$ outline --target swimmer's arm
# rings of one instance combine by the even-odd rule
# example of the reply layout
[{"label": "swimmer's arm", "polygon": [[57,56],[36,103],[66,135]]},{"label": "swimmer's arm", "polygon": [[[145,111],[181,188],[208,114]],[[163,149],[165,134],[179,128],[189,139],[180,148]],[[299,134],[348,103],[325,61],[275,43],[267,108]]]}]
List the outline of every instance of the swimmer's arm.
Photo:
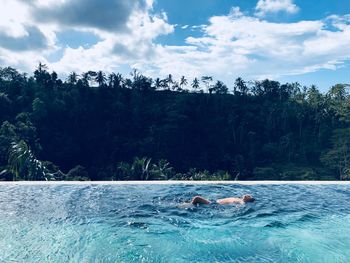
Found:
[{"label": "swimmer's arm", "polygon": [[242,199],[240,198],[231,197],[231,198],[218,199],[217,202],[217,203],[222,205],[231,204],[242,204],[244,203]]},{"label": "swimmer's arm", "polygon": [[196,196],[192,199],[191,203],[194,205],[199,204],[208,204],[212,203],[208,200],[200,196]]}]

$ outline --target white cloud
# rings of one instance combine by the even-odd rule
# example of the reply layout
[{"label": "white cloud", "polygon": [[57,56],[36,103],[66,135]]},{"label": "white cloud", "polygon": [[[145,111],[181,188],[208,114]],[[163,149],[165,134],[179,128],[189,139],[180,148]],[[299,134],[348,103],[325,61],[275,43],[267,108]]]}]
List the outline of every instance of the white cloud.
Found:
[{"label": "white cloud", "polygon": [[23,24],[29,19],[28,9],[25,5],[19,2],[8,0],[3,0],[1,4],[0,13],[0,32],[6,32],[7,35],[14,37],[20,37],[26,35],[26,31]]},{"label": "white cloud", "polygon": [[[146,72],[150,67],[155,75],[165,75],[172,72],[177,78],[183,74],[192,78],[196,76],[211,75],[228,83],[232,83],[235,77],[241,76],[251,79],[260,79],[268,76],[276,78],[283,76],[301,74],[317,71],[321,69],[327,69],[334,70],[341,66],[345,61],[350,60],[350,35],[349,16],[341,16],[313,21],[302,21],[291,23],[275,23],[254,17],[244,15],[239,9],[235,8],[227,16],[215,16],[210,18],[209,24],[203,27],[203,36],[187,38],[187,45],[174,47],[164,46],[157,46],[155,60],[139,63]],[[338,30],[329,30],[329,26]]]},{"label": "white cloud", "polygon": [[[46,63],[51,69],[61,73],[75,71],[79,73],[87,70],[122,71],[128,68],[135,67],[152,77],[164,77],[171,72],[176,78],[184,75],[191,79],[205,75],[211,75],[230,84],[239,76],[249,79],[263,78],[267,76],[277,78],[283,76],[313,72],[322,69],[336,69],[342,66],[345,61],[350,60],[350,15],[339,16],[334,15],[321,20],[286,23],[269,22],[262,18],[247,15],[241,12],[239,8],[233,8],[229,14],[211,17],[206,25],[189,25],[189,28],[201,33],[200,37],[190,36],[183,45],[173,46],[156,43],[157,36],[174,33],[175,25],[169,24],[166,13],[155,14],[152,8],[153,1],[147,0],[145,9],[136,9],[131,12],[125,24],[128,30],[110,30],[110,28],[78,25],[74,26],[60,25],[58,20],[54,23],[41,23],[32,18],[30,9],[33,4],[23,3],[25,0],[3,0],[4,2],[0,11],[0,36],[4,33],[11,37],[21,39],[28,39],[28,26],[34,26],[40,30],[46,38],[48,45],[42,50],[26,50],[20,53],[12,50],[0,43],[0,60],[3,64],[16,67],[27,72],[33,70],[39,61]],[[91,32],[99,36],[100,40],[97,44],[78,48],[60,47],[57,42],[56,33],[67,29],[81,30]],[[51,53],[56,51],[63,48],[63,57],[52,63],[47,59]],[[62,4],[69,0],[61,0]]]},{"label": "white cloud", "polygon": [[80,72],[90,70],[102,70],[110,72],[117,69],[122,65],[129,64],[131,69],[141,62],[150,61],[151,57],[155,57],[155,52],[156,46],[153,41],[157,36],[164,34],[168,34],[174,31],[174,26],[167,23],[167,17],[165,13],[157,14],[153,15],[147,12],[143,12],[137,9],[130,17],[126,25],[130,30],[118,32],[104,32],[100,30],[93,31],[104,40],[87,49],[82,47],[76,49],[68,48],[66,49],[62,58],[57,62],[50,66],[59,72],[76,71]]},{"label": "white cloud", "polygon": [[268,13],[277,13],[282,11],[285,12],[293,14],[298,12],[299,10],[298,6],[293,3],[293,0],[259,0],[256,6],[256,15],[260,16],[264,16]]},{"label": "white cloud", "polygon": [[[134,0],[126,2],[122,0],[105,0],[101,6],[99,0],[89,0],[87,6],[85,1],[79,1],[61,0],[57,1],[51,0],[50,4],[45,0],[3,0],[0,17],[0,61],[6,65],[17,66],[23,70],[32,70],[37,63],[41,61],[49,65],[51,69],[61,72],[86,70],[98,67],[103,70],[109,70],[118,68],[118,63],[136,63],[132,59],[145,57],[153,51],[153,40],[160,35],[173,32],[174,26],[167,23],[167,17],[165,13],[153,14],[153,0]],[[90,48],[79,47],[75,49],[64,47],[63,57],[54,63],[50,63],[46,58],[51,54],[63,48],[58,46],[56,34],[67,29],[71,30],[92,32],[100,37],[101,41]],[[105,10],[99,10],[103,13],[107,9],[109,2],[111,7],[117,7],[122,6],[125,10],[124,16],[117,20],[119,9],[113,15],[111,10],[107,11],[108,16],[104,18],[99,12],[92,21],[86,21],[86,14],[81,14],[82,8],[77,8],[80,3],[86,9],[97,5]],[[33,32],[38,36],[44,37],[46,46],[37,44],[42,49],[38,52],[33,51],[28,43],[20,43],[29,39],[36,43],[29,33]],[[79,15],[74,17],[74,23],[68,23],[58,18],[56,13],[71,7],[70,11]],[[10,49],[15,44],[16,51],[26,52],[20,56]],[[113,47],[121,45],[125,54],[120,53]],[[106,23],[108,19],[113,19],[113,27]],[[43,18],[39,19],[41,11],[45,11]],[[54,7],[56,7],[50,17],[49,11]],[[37,31],[32,30],[34,24]]]}]

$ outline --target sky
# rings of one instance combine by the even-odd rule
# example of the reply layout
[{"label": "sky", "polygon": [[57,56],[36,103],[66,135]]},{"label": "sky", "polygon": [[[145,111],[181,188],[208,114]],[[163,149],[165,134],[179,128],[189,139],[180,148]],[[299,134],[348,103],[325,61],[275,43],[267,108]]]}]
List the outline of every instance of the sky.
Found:
[{"label": "sky", "polygon": [[268,78],[282,82],[297,82],[308,86],[314,84],[323,92],[336,83],[350,83],[350,0],[102,0],[1,0],[0,19],[0,67],[11,66],[28,73],[33,72],[39,62],[46,63],[50,70],[55,71],[62,77],[73,71],[80,73],[91,70],[102,70],[107,73],[118,72],[128,76],[133,68],[148,76],[164,78],[170,73],[177,79],[184,75],[190,82],[194,77],[211,76],[216,80],[222,80],[231,88],[236,78],[241,77],[247,80],[259,80]]}]

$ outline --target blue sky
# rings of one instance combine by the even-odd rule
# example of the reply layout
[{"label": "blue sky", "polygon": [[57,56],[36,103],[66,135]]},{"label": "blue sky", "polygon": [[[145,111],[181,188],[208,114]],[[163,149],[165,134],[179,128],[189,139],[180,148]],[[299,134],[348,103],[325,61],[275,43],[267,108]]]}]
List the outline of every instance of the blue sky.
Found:
[{"label": "blue sky", "polygon": [[[157,1],[154,8],[159,12],[163,11],[167,13],[169,23],[181,25],[197,25],[206,24],[211,16],[226,15],[233,6],[238,6],[246,14],[253,16],[256,11],[257,0],[220,0],[220,4],[215,0],[198,0],[190,1],[186,0],[168,1],[165,0],[161,1]],[[317,0],[300,0],[292,2],[300,8],[297,13],[290,14],[285,12],[280,12],[267,14],[264,19],[279,23],[288,23],[297,22],[303,20],[321,20],[331,15],[345,15],[350,14],[350,2],[345,0]],[[300,82],[305,85],[317,84],[322,90],[326,90],[336,83],[350,83],[350,63],[346,61],[343,65],[334,70],[328,70],[322,69],[312,72],[290,76],[281,76],[276,78],[282,82]],[[162,36],[157,40],[163,44],[171,43],[173,45],[181,45],[188,36],[195,35],[197,36],[201,34],[190,29],[182,29],[178,27],[173,34]]]},{"label": "blue sky", "polygon": [[240,76],[248,80],[269,78],[285,82],[299,82],[304,85],[316,84],[323,92],[336,83],[349,83],[350,63],[350,2],[345,0],[174,0],[28,0],[2,0],[2,8],[0,12],[0,66],[12,66],[27,72],[33,71],[39,61],[47,64],[51,70],[55,70],[62,76],[72,71],[79,73],[90,70],[118,71],[126,75],[134,68],[151,77],[164,77],[171,73],[178,79],[183,75],[190,79],[207,75],[224,81],[231,87],[235,78]]}]

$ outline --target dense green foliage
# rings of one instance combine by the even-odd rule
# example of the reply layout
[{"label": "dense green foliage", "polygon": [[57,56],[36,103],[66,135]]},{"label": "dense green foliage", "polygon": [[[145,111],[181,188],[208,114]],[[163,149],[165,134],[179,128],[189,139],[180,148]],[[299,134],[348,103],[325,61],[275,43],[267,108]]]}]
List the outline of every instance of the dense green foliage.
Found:
[{"label": "dense green foliage", "polygon": [[[134,70],[130,78],[124,78],[119,74],[111,74],[107,77],[103,72],[88,71],[80,76],[72,72],[65,81],[60,80],[55,72],[49,73],[45,65],[40,64],[33,76],[29,77],[11,68],[0,68],[0,178],[9,180],[16,179],[44,179],[117,180],[130,179],[141,180],[164,179],[275,179],[279,180],[326,179],[346,179],[350,177],[350,98],[346,85],[335,85],[325,94],[320,93],[315,86],[301,87],[298,83],[284,84],[268,80],[246,83],[242,78],[237,79],[231,93],[226,85],[220,81],[214,83],[212,77],[207,76],[191,81],[183,77],[176,82],[171,75],[164,79],[151,80]],[[43,175],[38,174],[38,166],[33,170],[33,164],[43,164]]]}]

